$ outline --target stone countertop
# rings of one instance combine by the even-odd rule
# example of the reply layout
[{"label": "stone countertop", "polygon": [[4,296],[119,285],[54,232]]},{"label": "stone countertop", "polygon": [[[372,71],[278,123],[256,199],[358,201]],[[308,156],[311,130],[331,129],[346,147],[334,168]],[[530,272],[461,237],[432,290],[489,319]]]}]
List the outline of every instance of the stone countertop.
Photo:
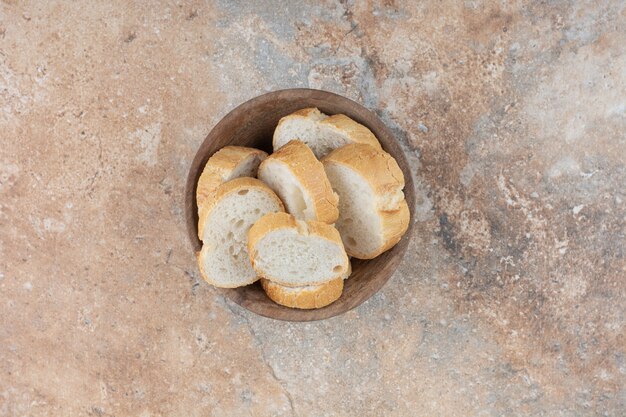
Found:
[{"label": "stone countertop", "polygon": [[[485,2],[481,1],[373,2],[171,2],[131,5],[126,2],[26,2],[0,2],[0,415],[67,416],[467,416],[471,415],[622,416],[626,414],[626,3],[621,1]],[[345,315],[320,322],[300,324],[267,320],[233,304],[201,280],[187,241],[182,210],[183,185],[193,154],[212,126],[237,104],[267,91],[292,87],[320,88],[343,94],[378,112],[399,137],[409,157],[417,189],[416,230],[403,263],[388,284],[372,299]]]}]

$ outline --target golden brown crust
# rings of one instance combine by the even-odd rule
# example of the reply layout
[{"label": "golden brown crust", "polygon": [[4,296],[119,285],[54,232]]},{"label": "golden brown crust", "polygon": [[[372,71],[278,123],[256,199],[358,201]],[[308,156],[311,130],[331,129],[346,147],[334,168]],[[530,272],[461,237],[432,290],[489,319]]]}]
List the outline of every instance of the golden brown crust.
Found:
[{"label": "golden brown crust", "polygon": [[334,192],[328,179],[322,164],[315,156],[311,150],[305,143],[298,140],[292,140],[264,160],[259,167],[259,174],[273,163],[281,163],[287,166],[302,186],[304,191],[308,194],[313,204],[316,215],[316,220],[331,224],[337,220],[339,214],[338,209],[338,197]]},{"label": "golden brown crust", "polygon": [[281,210],[285,210],[281,201],[271,188],[261,181],[257,179],[249,177],[241,177],[226,182],[222,184],[215,190],[214,195],[202,208],[199,218],[198,227],[198,236],[200,240],[203,240],[203,233],[206,223],[206,221],[214,207],[218,204],[223,197],[242,188],[259,188],[269,193],[275,199]]},{"label": "golden brown crust", "polygon": [[291,116],[310,118],[314,120],[320,120],[326,118],[326,115],[320,112],[318,108],[314,107],[309,108],[304,108],[294,112],[289,115],[282,118],[279,123],[284,120]]},{"label": "golden brown crust", "polygon": [[325,124],[331,126],[336,130],[340,132],[343,131],[351,140],[354,144],[366,144],[372,146],[377,149],[383,149],[375,135],[366,127],[358,123],[349,117],[343,114],[335,114],[319,122],[321,125]]},{"label": "golden brown crust", "polygon": [[[337,245],[343,252],[345,260],[342,268],[333,279],[344,276],[350,267],[349,260],[342,242],[340,234],[334,226],[325,223],[314,221],[300,221],[290,214],[281,212],[267,214],[262,217],[251,227],[248,233],[248,251],[252,265],[259,275],[272,281],[288,287],[296,286],[277,277],[268,276],[258,269],[255,263],[255,247],[263,237],[272,232],[282,229],[295,229],[300,235],[307,236],[311,235],[328,240]],[[313,285],[319,285],[329,281],[323,281],[310,284]]]},{"label": "golden brown crust", "polygon": [[219,185],[227,180],[233,171],[241,164],[249,160],[249,158],[257,158],[260,160],[266,159],[267,155],[264,151],[248,147],[232,146],[226,146],[218,151],[209,158],[198,181],[196,192],[196,200],[199,212],[206,202],[213,194]]},{"label": "golden brown crust", "polygon": [[292,287],[286,287],[262,278],[261,284],[266,293],[269,298],[278,304],[291,308],[308,309],[312,309],[324,307],[339,299],[343,290],[343,278],[338,278],[318,286]]}]

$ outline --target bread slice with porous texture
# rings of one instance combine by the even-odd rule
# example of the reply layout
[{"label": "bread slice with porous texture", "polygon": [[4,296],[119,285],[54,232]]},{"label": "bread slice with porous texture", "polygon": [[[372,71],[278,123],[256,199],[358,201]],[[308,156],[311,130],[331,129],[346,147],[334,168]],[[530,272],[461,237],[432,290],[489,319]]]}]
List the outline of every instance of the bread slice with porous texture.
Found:
[{"label": "bread slice with porous texture", "polygon": [[262,287],[269,298],[276,303],[290,308],[309,309],[320,308],[328,305],[339,299],[343,291],[343,281],[349,277],[352,271],[350,262],[348,264],[348,269],[342,278],[338,278],[323,284],[299,287],[289,287],[261,278],[260,280]]},{"label": "bread slice with porous texture", "polygon": [[201,208],[214,193],[217,188],[223,183],[230,180],[241,177],[256,177],[257,170],[259,165],[267,156],[266,152],[253,148],[237,146],[226,146],[218,151],[209,158],[199,178],[196,193],[196,199],[199,212]]},{"label": "bread slice with porous texture", "polygon": [[329,305],[341,297],[343,289],[343,278],[337,278],[321,285],[297,287],[287,287],[262,278],[261,284],[265,292],[270,299],[278,304],[291,308],[308,309],[320,308]]},{"label": "bread slice with porous texture", "polygon": [[205,212],[218,187],[222,184],[233,179],[243,177],[256,177],[259,164],[267,157],[267,152],[252,148],[236,146],[226,146],[218,151],[212,156],[208,160],[198,181],[196,192],[196,196],[199,218],[198,233],[199,239],[202,239],[201,232],[204,228],[203,219],[207,219]]},{"label": "bread slice with porous texture", "polygon": [[214,196],[208,204],[207,210],[202,213],[205,217],[201,234],[203,246],[198,255],[198,262],[201,273],[206,281],[218,287],[231,288],[247,285],[257,280],[257,275],[252,267],[247,250],[247,237],[251,226],[267,213],[283,211],[284,207],[282,203],[272,190],[259,180],[247,177],[242,177],[226,182],[218,187]]},{"label": "bread slice with porous texture", "polygon": [[341,235],[347,254],[360,259],[372,259],[394,246],[401,238],[408,228],[410,217],[409,210],[402,191],[404,187],[404,176],[395,159],[385,151],[361,144],[351,144],[333,151],[322,160],[325,170],[334,190],[339,194],[339,217],[335,225]]},{"label": "bread slice with porous texture", "polygon": [[316,108],[305,108],[281,118],[274,132],[273,139],[273,150],[277,150],[292,140],[299,140],[307,144],[319,160],[333,150],[351,143],[365,143],[380,149],[380,144],[375,136],[369,129],[343,114],[328,116],[322,113]]},{"label": "bread slice with porous texture", "polygon": [[332,226],[325,223],[314,221],[302,221],[287,213],[271,213],[265,215],[253,225],[248,234],[248,250],[253,267],[259,276],[279,284],[292,287],[301,286],[320,285],[344,276],[348,269],[349,261],[337,230]]},{"label": "bread slice with porous texture", "polygon": [[295,140],[290,142],[264,160],[260,165],[258,171],[258,177],[274,190],[284,203],[288,212],[301,220],[315,220],[331,224],[335,222],[339,215],[337,207],[338,200],[325,173],[323,165],[317,160],[307,145],[300,141]]}]

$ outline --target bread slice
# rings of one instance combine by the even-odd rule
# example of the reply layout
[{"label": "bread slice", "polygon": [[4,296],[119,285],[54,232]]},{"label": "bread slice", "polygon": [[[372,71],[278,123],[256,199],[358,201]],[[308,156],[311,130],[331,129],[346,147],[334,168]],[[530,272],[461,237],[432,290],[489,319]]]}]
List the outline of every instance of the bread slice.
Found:
[{"label": "bread slice", "polygon": [[348,269],[349,261],[337,230],[332,226],[321,222],[313,221],[304,222],[287,213],[271,213],[265,215],[253,225],[248,234],[248,249],[253,267],[261,277],[282,285],[291,287],[300,286],[320,285],[344,276]]},{"label": "bread slice", "polygon": [[218,151],[209,158],[198,181],[196,193],[197,204],[199,214],[201,208],[220,185],[225,182],[240,177],[255,177],[259,165],[267,156],[266,152],[254,148],[235,146],[226,146]]},{"label": "bread slice", "polygon": [[334,223],[338,217],[338,197],[333,191],[331,185],[326,176],[323,165],[317,160],[307,145],[300,141],[295,140],[290,142],[264,160],[259,167],[258,177],[277,193],[284,203],[289,213],[301,220],[314,220],[329,223]]},{"label": "bread slice", "polygon": [[291,308],[308,309],[312,309],[324,307],[334,302],[342,295],[344,278],[337,278],[321,285],[297,287],[287,287],[262,278],[261,284],[265,292],[270,299],[278,304]]},{"label": "bread slice", "polygon": [[272,190],[259,180],[247,177],[242,177],[227,182],[218,187],[205,212],[204,227],[201,231],[203,246],[198,255],[198,262],[202,275],[206,281],[218,287],[233,288],[249,284],[257,280],[257,275],[252,267],[247,250],[247,237],[249,229],[256,221],[267,213],[280,211],[284,209],[282,203]]},{"label": "bread slice", "polygon": [[319,160],[333,150],[351,143],[363,143],[382,149],[375,135],[366,127],[356,122],[347,116],[340,114],[329,116],[322,113],[316,108],[304,108],[280,119],[273,136],[273,150],[277,150],[292,140],[296,139],[302,141],[308,145]]},{"label": "bread slice", "polygon": [[320,308],[328,305],[335,301],[341,296],[343,289],[343,281],[351,275],[352,270],[350,262],[348,262],[348,269],[342,278],[335,279],[324,284],[299,287],[290,287],[275,283],[264,278],[260,279],[262,287],[269,298],[276,303],[290,308],[309,309]]},{"label": "bread slice", "polygon": [[340,232],[347,254],[360,259],[372,259],[394,246],[407,230],[409,223],[409,210],[402,191],[404,184],[404,176],[396,161],[388,153],[370,146],[361,144],[351,144],[333,151],[322,160],[325,170],[334,190],[339,194],[339,209],[340,215],[335,225]]}]

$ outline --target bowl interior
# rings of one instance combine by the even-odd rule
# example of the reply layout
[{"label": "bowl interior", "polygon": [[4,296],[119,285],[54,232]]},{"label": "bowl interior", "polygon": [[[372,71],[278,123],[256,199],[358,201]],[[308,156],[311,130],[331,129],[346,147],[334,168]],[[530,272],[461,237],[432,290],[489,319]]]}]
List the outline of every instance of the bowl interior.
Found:
[{"label": "bowl interior", "polygon": [[[259,148],[271,154],[273,132],[280,118],[304,107],[316,107],[326,114],[343,113],[367,127],[376,135],[384,149],[394,157],[403,171],[406,183],[404,191],[411,215],[414,213],[414,189],[407,161],[398,143],[390,131],[375,114],[350,99],[325,91],[306,89],[291,89],[272,92],[255,98],[239,106],[226,115],[211,131],[200,147],[192,163],[186,185],[185,200],[185,213],[189,237],[194,250],[199,251],[202,243],[197,236],[197,208],[195,198],[195,191],[198,179],[204,166],[211,155],[226,145],[235,145]],[[411,221],[407,232],[398,244],[375,259],[366,261],[351,259],[353,272],[350,278],[345,281],[344,290],[340,299],[326,307],[314,310],[301,310],[284,307],[272,302],[264,293],[259,283],[235,289],[223,289],[225,296],[242,306],[260,315],[276,319],[294,321],[308,321],[324,319],[341,314],[359,305],[378,291],[392,275],[401,260],[413,229],[413,221]]]}]

